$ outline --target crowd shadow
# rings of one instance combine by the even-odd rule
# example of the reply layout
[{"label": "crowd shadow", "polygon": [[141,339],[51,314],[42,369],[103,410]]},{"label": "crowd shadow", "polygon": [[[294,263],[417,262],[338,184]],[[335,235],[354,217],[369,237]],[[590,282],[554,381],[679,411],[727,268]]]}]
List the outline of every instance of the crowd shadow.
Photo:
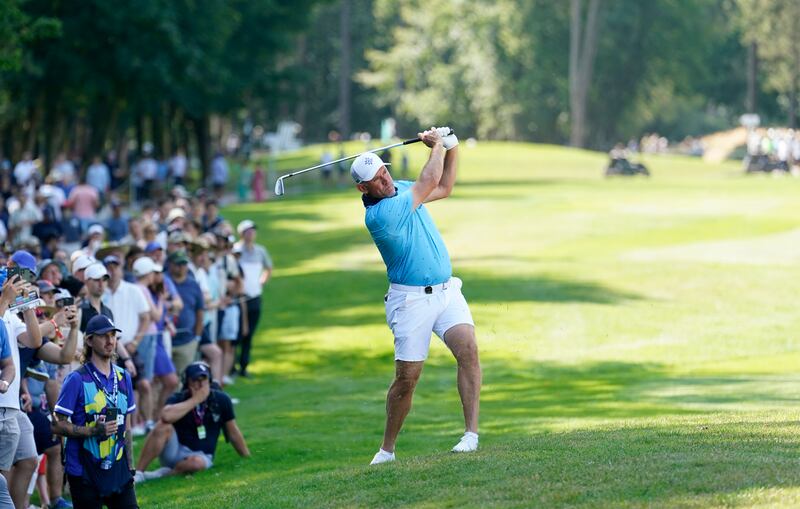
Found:
[{"label": "crowd shadow", "polygon": [[[264,306],[269,311],[270,329],[327,327],[361,325],[365,323],[381,323],[384,319],[383,298],[389,286],[384,271],[352,270],[332,270],[281,276],[273,280],[266,295]],[[462,291],[469,303],[526,302],[576,302],[611,305],[642,299],[640,295],[615,289],[593,282],[543,276],[516,277],[485,274],[478,272],[467,271],[459,274],[463,281]],[[325,242],[335,244],[341,237],[331,236]]]}]

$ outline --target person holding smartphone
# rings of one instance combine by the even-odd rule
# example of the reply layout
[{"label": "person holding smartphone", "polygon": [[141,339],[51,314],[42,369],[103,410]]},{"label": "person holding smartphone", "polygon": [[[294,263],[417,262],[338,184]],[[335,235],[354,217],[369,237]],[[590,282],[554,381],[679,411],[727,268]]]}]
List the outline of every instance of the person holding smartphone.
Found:
[{"label": "person holding smartphone", "polygon": [[55,409],[55,417],[52,429],[55,434],[67,437],[66,453],[66,471],[75,509],[94,508],[104,504],[111,509],[129,509],[138,508],[131,469],[133,458],[131,446],[130,416],[136,409],[131,378],[127,372],[113,362],[116,353],[118,329],[108,317],[98,314],[88,322],[84,342],[83,365],[65,379]]}]

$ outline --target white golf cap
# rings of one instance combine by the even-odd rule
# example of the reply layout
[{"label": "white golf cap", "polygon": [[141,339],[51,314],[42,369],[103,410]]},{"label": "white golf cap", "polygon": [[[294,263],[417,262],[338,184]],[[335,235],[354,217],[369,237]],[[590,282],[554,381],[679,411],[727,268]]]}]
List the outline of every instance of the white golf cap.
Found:
[{"label": "white golf cap", "polygon": [[79,258],[83,256],[88,256],[86,252],[82,250],[79,249],[74,251],[70,254],[70,260],[71,264],[75,264],[73,263]]},{"label": "white golf cap", "polygon": [[102,225],[98,224],[92,224],[88,229],[88,235],[90,236],[96,234],[104,235],[105,231]]},{"label": "white golf cap", "polygon": [[256,224],[251,220],[242,220],[237,226],[237,231],[240,236],[247,230],[256,228]]},{"label": "white golf cap", "polygon": [[171,209],[166,218],[166,223],[169,224],[173,221],[179,218],[186,218],[186,214],[184,210],[178,207]]},{"label": "white golf cap", "polygon": [[160,272],[163,270],[162,266],[157,264],[150,257],[144,256],[135,261],[132,267],[133,273],[135,277],[143,277],[153,272]]},{"label": "white golf cap", "polygon": [[389,166],[391,163],[384,163],[379,156],[373,153],[367,152],[359,155],[354,161],[351,166],[351,176],[357,184],[372,180],[375,176],[382,166]]},{"label": "white golf cap", "polygon": [[97,280],[106,278],[110,277],[104,265],[98,262],[94,262],[87,266],[84,275],[85,279]]},{"label": "white golf cap", "polygon": [[71,293],[67,290],[63,288],[58,288],[54,295],[54,299],[56,302],[63,299],[72,298],[72,297]]},{"label": "white golf cap", "polygon": [[72,273],[77,274],[81,270],[85,269],[98,261],[93,258],[85,255],[81,255],[74,260],[72,264]]}]

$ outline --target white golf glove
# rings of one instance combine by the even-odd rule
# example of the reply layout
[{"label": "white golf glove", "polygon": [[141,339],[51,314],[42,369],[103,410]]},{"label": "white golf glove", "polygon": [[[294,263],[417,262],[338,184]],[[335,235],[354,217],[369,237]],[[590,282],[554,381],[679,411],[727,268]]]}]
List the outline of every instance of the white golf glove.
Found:
[{"label": "white golf glove", "polygon": [[454,147],[458,145],[458,140],[453,130],[449,127],[438,127],[436,129],[438,133],[443,139],[443,144],[446,150],[449,150]]}]

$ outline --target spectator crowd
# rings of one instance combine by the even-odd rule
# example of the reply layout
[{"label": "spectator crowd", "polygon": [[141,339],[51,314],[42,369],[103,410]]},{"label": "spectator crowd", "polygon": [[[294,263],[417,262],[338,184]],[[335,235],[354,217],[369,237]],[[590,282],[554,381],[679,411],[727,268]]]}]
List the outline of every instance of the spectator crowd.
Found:
[{"label": "spectator crowd", "polygon": [[[0,328],[0,508],[27,509],[35,488],[43,507],[137,507],[133,484],[173,473],[192,472],[211,467],[218,437],[222,432],[242,457],[250,454],[234,419],[234,400],[222,390],[239,376],[248,378],[253,335],[260,320],[262,289],[271,276],[272,264],[268,250],[256,243],[257,227],[250,219],[234,225],[220,215],[220,203],[228,166],[219,154],[213,165],[213,192],[186,190],[187,161],[179,151],[164,169],[146,154],[132,170],[134,203],[128,206],[122,199],[123,178],[113,156],[94,158],[84,171],[61,155],[46,174],[28,153],[15,165],[0,163],[0,310],[4,326]],[[138,462],[125,438],[147,435]],[[160,456],[162,468],[148,472],[149,464]],[[71,493],[72,503],[65,496],[65,477]]]},{"label": "spectator crowd", "polygon": [[743,161],[744,170],[748,173],[770,173],[774,175],[790,174],[796,177],[800,175],[800,133],[792,129],[769,128],[767,129],[753,129],[748,132],[746,145],[747,151]]}]

